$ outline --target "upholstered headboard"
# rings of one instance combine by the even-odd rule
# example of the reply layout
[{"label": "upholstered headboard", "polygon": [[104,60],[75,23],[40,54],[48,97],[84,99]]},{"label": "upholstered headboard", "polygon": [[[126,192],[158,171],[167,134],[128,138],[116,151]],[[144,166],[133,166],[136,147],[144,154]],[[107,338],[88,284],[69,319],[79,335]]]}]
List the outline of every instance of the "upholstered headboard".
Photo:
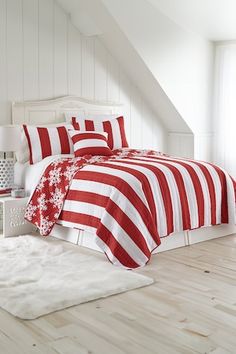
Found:
[{"label": "upholstered headboard", "polygon": [[122,114],[122,104],[113,103],[108,103],[96,101],[85,99],[75,96],[65,96],[54,99],[37,101],[13,102],[12,105],[12,124],[19,125],[24,123],[29,124],[45,124],[56,123],[64,121],[64,112],[77,112],[89,114]]}]

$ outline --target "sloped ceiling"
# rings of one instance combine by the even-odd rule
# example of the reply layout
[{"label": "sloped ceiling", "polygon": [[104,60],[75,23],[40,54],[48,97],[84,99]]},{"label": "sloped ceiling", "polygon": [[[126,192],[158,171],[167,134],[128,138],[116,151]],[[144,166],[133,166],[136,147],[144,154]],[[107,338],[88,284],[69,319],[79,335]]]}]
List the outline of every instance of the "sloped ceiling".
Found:
[{"label": "sloped ceiling", "polygon": [[158,81],[148,67],[120,27],[114,18],[101,0],[57,0],[67,13],[69,13],[74,24],[84,35],[98,35],[100,39],[108,49],[120,63],[124,70],[143,95],[154,111],[164,124],[168,131],[183,132],[191,132],[189,126],[181,116],[169,98],[163,90]]},{"label": "sloped ceiling", "polygon": [[[201,134],[210,132],[211,126],[212,104],[212,90],[214,59],[214,48],[212,43],[208,40],[187,30],[173,21],[154,6],[148,0],[101,0],[105,5],[114,20],[125,35],[132,47],[148,69],[169,98],[174,106],[186,123],[195,134]],[[174,128],[179,122],[174,123]]]},{"label": "sloped ceiling", "polygon": [[147,0],[155,7],[178,24],[210,40],[215,41],[236,40],[236,0]]}]

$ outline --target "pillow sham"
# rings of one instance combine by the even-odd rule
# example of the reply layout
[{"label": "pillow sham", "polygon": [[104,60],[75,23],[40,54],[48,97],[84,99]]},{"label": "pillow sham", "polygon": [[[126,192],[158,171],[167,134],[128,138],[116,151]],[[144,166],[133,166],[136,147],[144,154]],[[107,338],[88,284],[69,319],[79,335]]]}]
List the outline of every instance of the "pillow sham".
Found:
[{"label": "pillow sham", "polygon": [[[30,154],[28,142],[25,134],[23,126],[20,126],[20,130],[21,130],[20,134],[21,146],[20,148],[15,154],[17,162],[23,164],[30,161]],[[42,124],[38,124],[37,127],[50,128],[52,127],[69,126],[73,128],[69,123],[59,122],[61,123],[56,123]]]},{"label": "pillow sham", "polygon": [[68,123],[66,124],[70,124],[71,122],[72,117],[76,117],[76,119],[81,120],[93,120],[101,122],[109,120],[110,121],[120,116],[118,115],[120,114],[106,114],[90,113],[86,113],[82,111],[69,111],[65,112],[64,111],[65,121]]},{"label": "pillow sham", "polygon": [[54,155],[63,154],[73,154],[73,146],[70,138],[68,133],[68,129],[73,129],[72,125],[65,125],[50,127],[39,127],[35,126],[23,125],[24,132],[27,140],[30,154],[30,164],[36,163],[44,159],[45,157]]},{"label": "pillow sham", "polygon": [[108,133],[108,144],[111,150],[123,148],[128,147],[128,143],[126,138],[124,120],[123,115],[111,120],[101,121],[94,119],[87,119],[75,117],[71,117],[72,121],[71,122],[73,125],[74,129],[78,130],[93,131],[102,131]]},{"label": "pillow sham", "polygon": [[80,157],[86,155],[93,155],[111,156],[112,152],[108,145],[107,136],[109,135],[105,132],[85,131],[83,131],[69,130],[69,134],[72,140],[74,147],[74,153],[76,157]]}]

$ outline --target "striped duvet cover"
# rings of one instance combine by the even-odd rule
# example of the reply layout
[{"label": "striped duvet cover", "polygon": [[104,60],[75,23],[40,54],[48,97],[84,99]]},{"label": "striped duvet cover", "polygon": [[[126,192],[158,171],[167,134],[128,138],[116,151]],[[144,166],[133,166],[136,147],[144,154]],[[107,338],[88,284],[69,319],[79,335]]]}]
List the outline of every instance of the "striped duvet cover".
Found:
[{"label": "striped duvet cover", "polygon": [[32,197],[26,212],[26,219],[38,226],[42,234],[47,235],[56,223],[89,231],[97,234],[97,243],[106,254],[112,263],[127,268],[136,268],[144,265],[149,261],[152,252],[161,242],[161,238],[176,232],[225,223],[235,224],[235,183],[231,177],[220,168],[209,163],[186,159],[175,158],[152,151],[123,149],[116,151],[112,157],[89,157],[78,159],[63,159],[49,165],[45,171]]}]

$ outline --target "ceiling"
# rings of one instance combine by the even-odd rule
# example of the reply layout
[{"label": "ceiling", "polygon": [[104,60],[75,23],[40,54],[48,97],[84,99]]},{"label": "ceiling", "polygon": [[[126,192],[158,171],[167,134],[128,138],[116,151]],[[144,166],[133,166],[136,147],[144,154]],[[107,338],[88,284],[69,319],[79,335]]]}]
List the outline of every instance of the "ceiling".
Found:
[{"label": "ceiling", "polygon": [[176,23],[185,28],[213,41],[232,40],[236,40],[236,0],[146,0],[148,1]]},{"label": "ceiling", "polygon": [[[236,40],[236,0],[144,0],[150,3],[172,20],[182,27],[195,33],[205,38],[213,41]],[[72,17],[79,17],[78,21],[73,21],[80,24],[81,32],[88,35],[101,33],[100,28],[95,28],[95,26],[86,15],[83,11],[84,4],[86,4],[86,0],[58,0],[67,11],[71,13]],[[103,1],[99,0],[94,0],[94,4]]]}]

